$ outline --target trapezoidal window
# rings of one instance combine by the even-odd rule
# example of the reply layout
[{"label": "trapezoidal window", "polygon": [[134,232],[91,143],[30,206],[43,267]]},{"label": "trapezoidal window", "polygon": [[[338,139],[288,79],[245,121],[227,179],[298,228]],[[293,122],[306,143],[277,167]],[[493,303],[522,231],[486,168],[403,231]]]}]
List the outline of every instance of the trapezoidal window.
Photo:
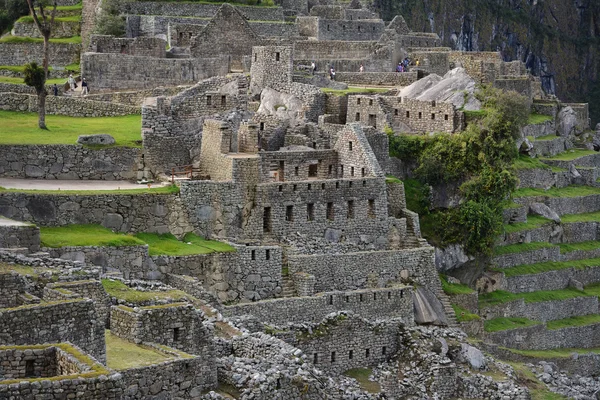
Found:
[{"label": "trapezoidal window", "polygon": [[26,360],[25,363],[26,363],[25,368],[25,378],[28,378],[35,377],[35,371],[34,360]]},{"label": "trapezoidal window", "polygon": [[434,120],[435,120],[435,113],[432,113],[431,115],[431,119]]},{"label": "trapezoidal window", "polygon": [[406,118],[409,119],[410,117],[410,111],[406,111]]},{"label": "trapezoidal window", "polygon": [[265,258],[266,260],[270,260],[271,256],[271,250],[269,249],[267,249],[265,254]]},{"label": "trapezoidal window", "polygon": [[227,105],[227,98],[224,94],[222,97],[221,95],[221,106],[224,107]]},{"label": "trapezoidal window", "polygon": [[276,58],[275,56],[276,61],[280,61],[280,54],[281,53],[277,52],[275,54]]},{"label": "trapezoidal window", "polygon": [[179,342],[181,338],[180,337],[180,328],[174,328],[173,331],[173,341],[175,342]]},{"label": "trapezoidal window", "polygon": [[448,114],[445,114],[444,116],[444,120],[447,121],[449,120],[449,118]]},{"label": "trapezoidal window", "polygon": [[272,229],[271,212],[271,207],[266,207],[264,208],[263,219],[263,232],[266,233],[270,233]]},{"label": "trapezoidal window", "polygon": [[310,166],[309,164],[308,175],[310,177],[317,177],[318,173],[318,164],[311,164]]},{"label": "trapezoidal window", "polygon": [[333,202],[328,202],[327,205],[326,218],[329,220],[334,220],[334,206]]},{"label": "trapezoidal window", "polygon": [[347,219],[354,219],[354,214],[355,216],[354,209],[354,200],[349,200],[347,203]]},{"label": "trapezoidal window", "polygon": [[368,214],[367,214],[369,218],[375,218],[375,200],[373,199],[369,199],[368,202]]},{"label": "trapezoidal window", "polygon": [[351,141],[348,142],[348,147],[349,151],[352,151],[353,149],[353,142]]},{"label": "trapezoidal window", "polygon": [[212,105],[212,96],[208,95],[206,97],[206,103],[208,106]]},{"label": "trapezoidal window", "polygon": [[308,203],[307,206],[307,221],[313,221],[314,219],[314,203]]},{"label": "trapezoidal window", "polygon": [[355,117],[355,121],[358,122],[360,122],[360,113],[356,113]]},{"label": "trapezoidal window", "polygon": [[286,206],[286,221],[289,222],[293,222],[293,205],[288,205],[290,206]]}]

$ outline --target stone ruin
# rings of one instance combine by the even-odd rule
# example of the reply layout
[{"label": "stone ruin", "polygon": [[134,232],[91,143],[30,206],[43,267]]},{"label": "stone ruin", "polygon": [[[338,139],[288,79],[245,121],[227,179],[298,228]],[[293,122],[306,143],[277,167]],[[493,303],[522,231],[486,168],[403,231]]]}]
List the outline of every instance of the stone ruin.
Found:
[{"label": "stone ruin", "polygon": [[[518,385],[508,369],[466,343],[436,270],[434,250],[421,236],[419,216],[407,208],[403,183],[385,176],[397,173],[398,163],[390,158],[386,126],[403,133],[460,132],[466,123],[462,107],[450,101],[401,94],[402,89],[461,67],[471,81],[514,90],[534,101],[543,97],[538,80],[529,76],[521,62],[504,62],[498,53],[459,53],[441,47],[438,35],[411,31],[400,15],[387,24],[358,2],[310,6],[308,1],[280,1],[281,7],[238,7],[228,4],[161,2],[123,2],[127,38],[90,34],[90,0],[83,3],[81,70],[94,92],[85,99],[54,99],[48,104],[52,113],[61,113],[62,100],[76,104],[81,115],[142,114],[142,149],[90,149],[79,146],[1,146],[0,177],[49,179],[160,180],[176,182],[180,192],[167,195],[0,193],[0,238],[0,398],[165,399],[218,399],[233,396],[240,399],[457,398],[527,399],[530,394]],[[38,226],[60,226],[78,223],[99,224],[119,232],[170,233],[180,238],[191,232],[230,244],[234,251],[186,256],[153,256],[146,246],[112,247],[90,246],[51,248],[42,246]],[[110,344],[119,339],[138,351],[151,351],[164,361],[112,369],[108,367]],[[342,373],[358,368],[372,368],[371,378],[381,387],[378,393],[370,393]],[[9,86],[0,90],[1,108],[30,103],[31,93]],[[384,86],[387,93],[343,94],[322,90],[322,86],[345,88],[349,85]],[[0,43],[0,64],[25,63],[14,44]],[[61,67],[71,62],[74,49],[51,46],[51,65]],[[500,385],[477,372],[489,367],[505,370],[509,379]],[[115,285],[137,294],[154,294],[140,301],[110,290]],[[408,72],[392,72],[405,56],[413,60]],[[577,107],[576,124],[586,125],[586,107]],[[329,67],[337,69],[337,83],[323,79]],[[316,76],[306,72],[312,61],[318,66]],[[183,165],[189,173],[184,179],[175,179]]]}]

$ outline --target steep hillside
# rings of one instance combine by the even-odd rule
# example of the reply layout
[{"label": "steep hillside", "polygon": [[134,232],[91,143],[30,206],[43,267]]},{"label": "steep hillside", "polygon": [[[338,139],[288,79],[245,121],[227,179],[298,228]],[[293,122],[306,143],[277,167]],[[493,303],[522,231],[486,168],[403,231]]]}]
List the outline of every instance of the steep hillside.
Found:
[{"label": "steep hillside", "polygon": [[379,10],[384,19],[389,20],[396,14],[402,14],[414,31],[437,32],[445,45],[457,50],[476,51],[500,50],[506,60],[521,59],[534,74],[541,77],[545,90],[558,96],[565,102],[589,102],[593,128],[600,120],[600,0],[575,0],[571,1],[557,0],[373,0],[373,7]]}]

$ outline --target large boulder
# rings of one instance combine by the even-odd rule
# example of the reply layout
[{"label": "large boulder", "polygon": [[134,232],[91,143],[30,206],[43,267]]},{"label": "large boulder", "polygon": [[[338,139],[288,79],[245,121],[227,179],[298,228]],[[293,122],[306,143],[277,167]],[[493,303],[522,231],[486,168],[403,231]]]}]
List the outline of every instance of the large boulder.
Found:
[{"label": "large boulder", "polygon": [[415,322],[422,325],[429,325],[448,326],[448,320],[443,305],[435,295],[430,290],[420,287],[413,293],[413,302],[414,306]]},{"label": "large boulder", "polygon": [[115,144],[115,139],[111,135],[107,134],[97,134],[93,135],[82,135],[78,137],[77,143],[84,145],[111,145]]},{"label": "large boulder", "polygon": [[465,343],[461,343],[461,348],[460,357],[463,362],[469,365],[474,369],[479,370],[485,369],[486,365],[485,357],[482,352],[478,349]]},{"label": "large boulder", "polygon": [[303,101],[297,97],[290,94],[280,92],[270,88],[267,88],[262,91],[261,98],[261,102],[257,113],[269,115],[276,115],[282,119],[286,119],[295,120],[296,116],[303,110]]},{"label": "large boulder", "polygon": [[474,258],[466,254],[464,248],[458,244],[452,244],[443,249],[436,247],[435,250],[435,261],[436,269],[440,272],[447,272],[459,268],[468,262],[473,260]]},{"label": "large boulder", "polygon": [[558,115],[557,119],[558,123],[557,130],[559,135],[563,137],[567,137],[580,134],[577,128],[577,117],[575,111],[570,107],[568,106],[561,109]]},{"label": "large boulder", "polygon": [[531,214],[538,215],[551,220],[557,223],[562,222],[558,214],[546,205],[542,203],[532,203],[529,208]]}]

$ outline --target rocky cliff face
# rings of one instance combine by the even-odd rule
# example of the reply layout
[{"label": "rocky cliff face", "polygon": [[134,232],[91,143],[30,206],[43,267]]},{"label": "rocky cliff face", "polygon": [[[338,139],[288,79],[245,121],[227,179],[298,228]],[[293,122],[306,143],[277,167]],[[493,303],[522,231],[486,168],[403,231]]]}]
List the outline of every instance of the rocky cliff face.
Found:
[{"label": "rocky cliff face", "polygon": [[600,0],[373,0],[372,6],[377,9],[385,20],[391,20],[395,14],[402,14],[413,31],[435,32],[442,38],[443,44],[456,50],[471,51],[501,51],[506,61],[521,59],[534,74],[541,77],[545,90],[568,102],[589,102],[593,128],[600,120]]}]

